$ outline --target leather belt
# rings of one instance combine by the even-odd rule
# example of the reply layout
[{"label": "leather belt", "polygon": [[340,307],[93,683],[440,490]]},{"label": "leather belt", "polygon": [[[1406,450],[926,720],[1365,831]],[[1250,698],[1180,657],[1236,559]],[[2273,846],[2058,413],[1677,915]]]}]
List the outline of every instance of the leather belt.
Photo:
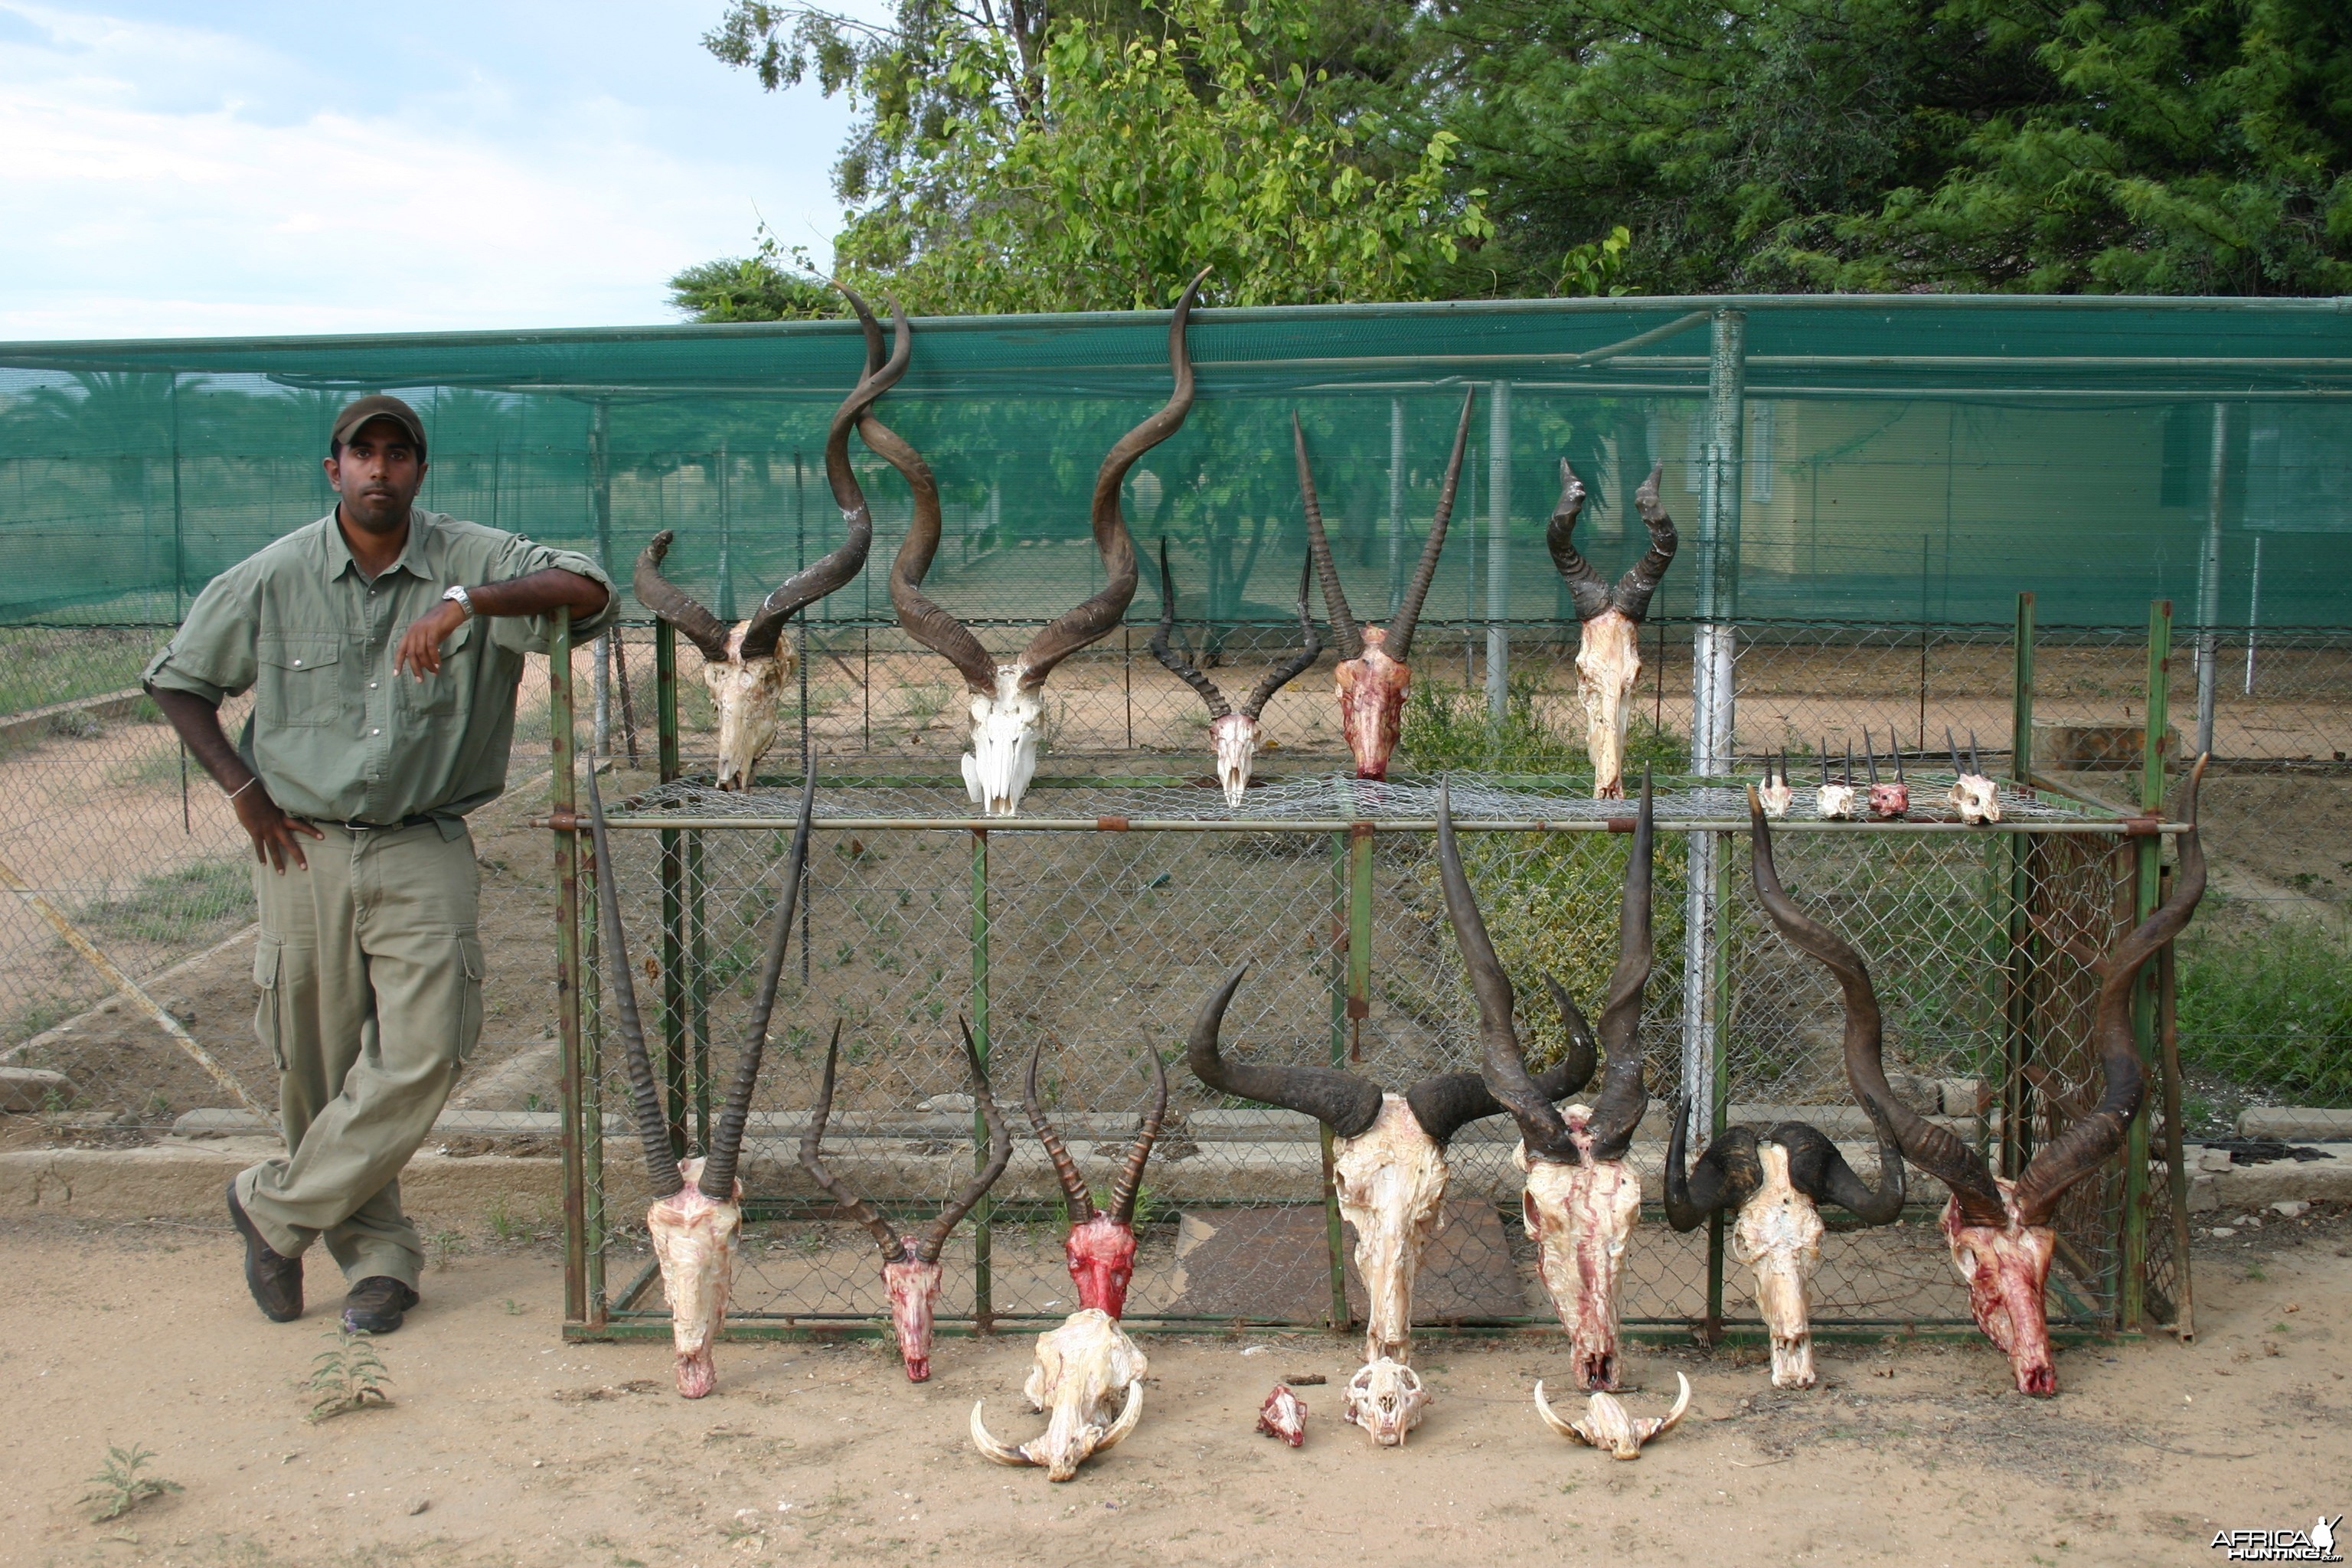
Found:
[{"label": "leather belt", "polygon": [[340,820],[330,819],[332,825],[352,831],[390,831],[429,825],[436,820],[430,814],[418,814],[404,817],[397,824],[380,824],[351,819]]}]

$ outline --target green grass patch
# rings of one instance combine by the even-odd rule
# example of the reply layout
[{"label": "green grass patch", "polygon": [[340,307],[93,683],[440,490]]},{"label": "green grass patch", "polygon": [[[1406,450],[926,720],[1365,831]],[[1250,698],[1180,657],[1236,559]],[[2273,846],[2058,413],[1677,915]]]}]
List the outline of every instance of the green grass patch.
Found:
[{"label": "green grass patch", "polygon": [[0,628],[0,716],[135,687],[143,667],[167,635],[163,631],[140,628],[94,628],[66,630],[53,627]]},{"label": "green grass patch", "polygon": [[[1542,710],[1546,691],[1531,678],[1518,674],[1508,679],[1504,714],[1492,716],[1483,691],[1426,684],[1410,688],[1401,726],[1398,758],[1407,771],[1423,774],[1459,769],[1510,775],[1589,772],[1591,764],[1580,735],[1555,727]],[[1688,767],[1689,749],[1682,738],[1660,730],[1637,713],[1629,728],[1624,774],[1633,782],[1645,764],[1663,773],[1681,773]]]},{"label": "green grass patch", "polygon": [[254,919],[255,904],[249,867],[240,859],[195,862],[141,877],[131,891],[86,904],[77,917],[88,928],[113,940],[180,946],[210,933],[214,928]]},{"label": "green grass patch", "polygon": [[2186,1060],[2238,1082],[2304,1103],[2352,1106],[2352,942],[2313,921],[2284,921],[2255,929],[2189,935],[2182,940],[2178,977],[2178,1014],[2181,1054]]}]

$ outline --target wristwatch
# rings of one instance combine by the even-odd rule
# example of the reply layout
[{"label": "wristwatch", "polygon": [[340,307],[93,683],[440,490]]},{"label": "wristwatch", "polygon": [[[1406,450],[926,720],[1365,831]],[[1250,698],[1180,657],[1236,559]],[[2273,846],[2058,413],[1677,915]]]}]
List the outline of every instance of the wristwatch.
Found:
[{"label": "wristwatch", "polygon": [[441,596],[444,601],[455,603],[458,606],[465,617],[471,618],[476,615],[476,610],[467,587],[460,584],[448,587]]}]

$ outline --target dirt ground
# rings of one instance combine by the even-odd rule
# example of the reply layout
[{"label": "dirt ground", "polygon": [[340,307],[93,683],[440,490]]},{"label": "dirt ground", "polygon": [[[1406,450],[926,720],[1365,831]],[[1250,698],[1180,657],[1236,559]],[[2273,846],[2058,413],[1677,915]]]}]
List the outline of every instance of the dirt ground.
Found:
[{"label": "dirt ground", "polygon": [[[1435,1403],[1406,1449],[1378,1452],[1336,1415],[1352,1345],[1325,1335],[1152,1339],[1145,1417],[1133,1437],[1065,1486],[982,1462],[964,1435],[971,1400],[985,1397],[995,1430],[1025,1438],[1037,1426],[1018,1401],[1027,1341],[943,1341],[930,1384],[913,1387],[876,1345],[722,1345],[718,1394],[689,1405],[670,1392],[667,1346],[560,1344],[557,1263],[542,1252],[468,1253],[426,1277],[427,1302],[382,1347],[394,1403],[312,1426],[302,1384],[338,1290],[322,1258],[310,1270],[314,1310],[295,1326],[266,1323],[245,1297],[226,1226],[0,1227],[14,1289],[0,1300],[1,1560],[10,1563],[698,1565],[777,1561],[1283,1564],[1331,1554],[1367,1563],[1476,1563],[1571,1554],[1622,1563],[2158,1563],[2208,1562],[2217,1529],[2300,1528],[2352,1510],[2352,1222],[2339,1207],[2200,1247],[2197,1343],[2160,1337],[2063,1350],[2056,1400],[2022,1400],[1986,1344],[1825,1346],[1820,1389],[1774,1394],[1754,1351],[1642,1350],[1631,1360],[1636,1411],[1661,1408],[1681,1370],[1696,1389],[1690,1417],[1628,1464],[1551,1436],[1528,1407],[1528,1385],[1564,1368],[1556,1333],[1503,1342],[1424,1338],[1416,1352]],[[110,1444],[152,1448],[151,1473],[184,1488],[100,1525],[77,1501]],[[1314,1373],[1307,1447],[1294,1453],[1252,1433],[1255,1407],[1276,1379]]]}]

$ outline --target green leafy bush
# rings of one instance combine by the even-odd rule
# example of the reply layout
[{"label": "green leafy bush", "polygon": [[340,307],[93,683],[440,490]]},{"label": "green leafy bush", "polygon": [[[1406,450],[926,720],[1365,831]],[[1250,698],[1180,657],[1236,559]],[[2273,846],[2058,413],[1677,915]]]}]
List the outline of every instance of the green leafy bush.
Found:
[{"label": "green leafy bush", "polygon": [[2352,943],[2315,922],[2293,921],[2258,929],[2189,936],[2181,942],[2178,1005],[2180,1048],[2185,1060],[2242,1083],[2309,1103],[2352,1106]]}]

